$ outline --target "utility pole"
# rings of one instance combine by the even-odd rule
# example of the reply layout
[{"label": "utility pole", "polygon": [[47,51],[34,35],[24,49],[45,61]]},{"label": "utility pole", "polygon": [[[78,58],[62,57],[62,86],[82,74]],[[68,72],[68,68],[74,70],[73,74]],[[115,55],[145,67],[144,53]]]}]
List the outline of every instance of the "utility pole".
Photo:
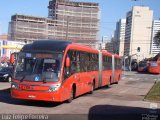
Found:
[{"label": "utility pole", "polygon": [[103,37],[105,36],[102,36],[102,44],[103,42]]},{"label": "utility pole", "polygon": [[130,55],[130,73],[132,70],[132,55]]}]

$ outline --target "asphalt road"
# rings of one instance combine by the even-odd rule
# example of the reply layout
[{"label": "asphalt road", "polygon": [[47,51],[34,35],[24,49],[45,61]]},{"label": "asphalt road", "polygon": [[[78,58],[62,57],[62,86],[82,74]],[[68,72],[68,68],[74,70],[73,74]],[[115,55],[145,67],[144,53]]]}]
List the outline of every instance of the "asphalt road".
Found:
[{"label": "asphalt road", "polygon": [[[61,115],[62,120],[65,116],[65,119],[69,118],[69,119],[73,118],[78,120],[79,119],[101,119],[108,118],[109,120],[112,119],[120,119],[124,117],[128,120],[127,116],[128,117],[135,120],[149,117],[154,117],[155,119],[156,120],[160,119],[160,104],[158,103],[154,103],[147,101],[143,100],[145,95],[146,95],[151,88],[155,82],[156,80],[160,79],[159,76],[160,75],[141,74],[134,72],[128,73],[130,72],[126,72],[123,76],[121,81],[117,84],[112,85],[108,88],[102,88],[97,90],[92,94],[86,94],[79,97],[72,101],[72,103],[56,103],[37,101],[28,101],[12,99],[10,95],[10,93],[9,89],[4,89],[10,87],[10,83],[0,82],[0,112],[1,116],[0,120],[5,118],[4,114],[11,114],[13,120],[13,115],[18,114],[50,114],[49,118],[53,118],[55,114],[54,118],[58,118],[59,119]],[[135,117],[130,117],[133,116]]]}]

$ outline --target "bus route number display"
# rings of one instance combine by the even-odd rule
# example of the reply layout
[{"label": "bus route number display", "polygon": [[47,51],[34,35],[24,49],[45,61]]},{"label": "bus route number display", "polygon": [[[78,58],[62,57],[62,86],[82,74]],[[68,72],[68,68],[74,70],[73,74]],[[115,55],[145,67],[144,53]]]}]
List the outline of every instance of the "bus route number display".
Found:
[{"label": "bus route number display", "polygon": [[35,57],[38,58],[52,58],[54,56],[51,54],[35,54]]}]

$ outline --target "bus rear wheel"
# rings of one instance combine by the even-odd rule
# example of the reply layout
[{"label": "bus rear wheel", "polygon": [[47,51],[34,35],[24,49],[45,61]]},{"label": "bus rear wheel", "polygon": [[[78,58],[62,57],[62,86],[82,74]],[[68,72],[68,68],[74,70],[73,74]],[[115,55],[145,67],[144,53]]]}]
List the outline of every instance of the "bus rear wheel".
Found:
[{"label": "bus rear wheel", "polygon": [[112,85],[112,78],[110,76],[110,84],[108,85]]},{"label": "bus rear wheel", "polygon": [[92,83],[91,90],[89,93],[92,94],[94,92],[95,86],[95,81]]},{"label": "bus rear wheel", "polygon": [[117,84],[118,84],[118,83],[120,79],[120,74],[118,78],[118,80],[114,83]]}]

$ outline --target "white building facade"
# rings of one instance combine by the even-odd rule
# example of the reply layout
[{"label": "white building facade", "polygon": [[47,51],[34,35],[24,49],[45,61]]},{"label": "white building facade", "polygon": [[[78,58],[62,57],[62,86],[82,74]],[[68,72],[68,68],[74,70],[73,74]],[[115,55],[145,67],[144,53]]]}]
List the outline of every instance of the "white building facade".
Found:
[{"label": "white building facade", "polygon": [[[131,11],[130,11],[127,13],[126,22],[125,38],[124,53],[126,55],[135,57],[139,56],[139,60],[150,57],[151,56],[150,52],[151,42],[152,24],[153,18],[153,12],[149,7],[141,6],[134,6]],[[140,47],[140,52],[137,52],[137,48]]]},{"label": "white building facade", "polygon": [[160,46],[158,46],[154,40],[155,35],[159,32],[157,31],[160,31],[160,20],[154,20],[153,23],[152,37],[151,49],[151,53],[153,56],[157,55],[160,51]]},{"label": "white building facade", "polygon": [[114,38],[116,44],[115,45],[117,46],[115,46],[117,49],[118,54],[121,56],[125,55],[124,54],[124,47],[125,33],[126,23],[126,19],[121,19],[117,22],[116,27]]},{"label": "white building facade", "polygon": [[10,55],[15,52],[19,52],[19,48],[22,48],[23,47],[25,43],[24,42],[12,41],[4,40],[0,40],[0,57],[6,57],[10,58]]}]

